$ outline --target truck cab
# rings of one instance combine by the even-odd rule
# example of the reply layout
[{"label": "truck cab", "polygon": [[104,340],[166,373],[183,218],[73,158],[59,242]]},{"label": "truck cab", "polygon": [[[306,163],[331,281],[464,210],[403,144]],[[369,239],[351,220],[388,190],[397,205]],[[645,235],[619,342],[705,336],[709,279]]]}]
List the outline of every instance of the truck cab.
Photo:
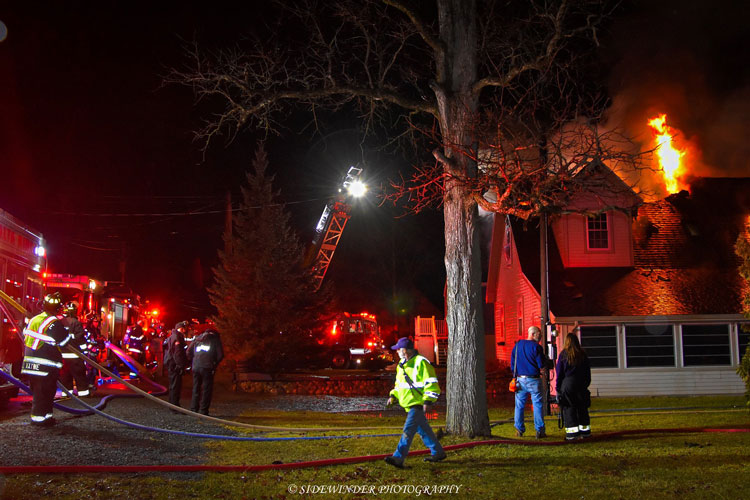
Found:
[{"label": "truck cab", "polygon": [[330,348],[330,363],[333,368],[365,368],[374,369],[381,368],[393,361],[391,354],[383,345],[378,324],[375,315],[365,312],[354,314],[344,312],[336,315],[327,331],[325,340]]}]

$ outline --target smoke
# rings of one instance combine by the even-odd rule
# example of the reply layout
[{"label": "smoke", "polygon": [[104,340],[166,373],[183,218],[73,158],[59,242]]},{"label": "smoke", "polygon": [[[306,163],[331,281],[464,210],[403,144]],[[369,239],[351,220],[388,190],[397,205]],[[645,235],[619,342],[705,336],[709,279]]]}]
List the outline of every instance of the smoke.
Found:
[{"label": "smoke", "polygon": [[[750,14],[750,2],[735,2],[724,0],[713,2],[687,2],[672,0],[656,2],[639,0],[631,4],[623,17],[613,26],[606,54],[612,69],[609,82],[612,104],[607,114],[607,127],[621,127],[646,151],[654,147],[653,134],[646,121],[661,113],[667,113],[667,124],[680,133],[673,140],[676,148],[688,151],[685,157],[689,175],[711,177],[750,177],[750,70],[746,64],[747,36],[746,20]],[[647,171],[641,180],[645,188],[661,192],[659,176]]]}]

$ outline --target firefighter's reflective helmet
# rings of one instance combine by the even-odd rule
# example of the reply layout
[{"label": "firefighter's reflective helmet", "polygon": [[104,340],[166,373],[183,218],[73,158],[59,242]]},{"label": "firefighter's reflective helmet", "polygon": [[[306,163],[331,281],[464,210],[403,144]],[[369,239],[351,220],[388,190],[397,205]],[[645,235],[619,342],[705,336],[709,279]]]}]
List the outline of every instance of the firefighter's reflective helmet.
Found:
[{"label": "firefighter's reflective helmet", "polygon": [[61,310],[63,302],[62,295],[58,292],[54,292],[45,296],[43,302],[42,307],[44,311],[50,314],[55,314]]},{"label": "firefighter's reflective helmet", "polygon": [[64,305],[64,314],[67,316],[77,316],[79,306],[77,302],[76,301],[72,301],[67,303]]}]

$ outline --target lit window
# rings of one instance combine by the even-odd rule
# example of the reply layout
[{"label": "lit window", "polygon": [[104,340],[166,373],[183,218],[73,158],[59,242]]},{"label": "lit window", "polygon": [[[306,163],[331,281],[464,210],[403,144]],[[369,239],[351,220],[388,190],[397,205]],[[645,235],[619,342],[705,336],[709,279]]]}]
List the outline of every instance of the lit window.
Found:
[{"label": "lit window", "polygon": [[589,249],[609,249],[608,217],[606,213],[602,213],[594,216],[588,216],[587,221],[587,241]]}]

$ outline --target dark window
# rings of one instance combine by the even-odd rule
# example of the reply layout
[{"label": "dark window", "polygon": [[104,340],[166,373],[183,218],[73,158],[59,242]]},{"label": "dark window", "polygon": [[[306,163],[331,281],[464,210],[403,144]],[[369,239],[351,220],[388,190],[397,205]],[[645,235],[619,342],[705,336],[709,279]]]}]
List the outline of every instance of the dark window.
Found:
[{"label": "dark window", "polygon": [[684,366],[721,365],[731,365],[730,348],[729,325],[682,325],[683,360]]},{"label": "dark window", "polygon": [[608,226],[606,212],[598,215],[587,217],[587,227],[588,249],[609,249]]},{"label": "dark window", "polygon": [[647,324],[648,325],[626,325],[625,330],[626,358],[627,367],[642,367],[675,366],[673,325]]},{"label": "dark window", "polygon": [[617,347],[617,330],[615,326],[582,326],[580,329],[580,336],[581,344],[590,359],[592,368],[618,368]]},{"label": "dark window", "polygon": [[[750,342],[750,323],[738,324],[738,336],[739,356],[740,361],[745,353],[747,349]],[[748,329],[749,330],[744,330],[743,326]]]},{"label": "dark window", "polygon": [[508,220],[506,220],[505,233],[504,237],[503,250],[506,265],[511,266],[512,247],[511,230],[510,224]]}]

